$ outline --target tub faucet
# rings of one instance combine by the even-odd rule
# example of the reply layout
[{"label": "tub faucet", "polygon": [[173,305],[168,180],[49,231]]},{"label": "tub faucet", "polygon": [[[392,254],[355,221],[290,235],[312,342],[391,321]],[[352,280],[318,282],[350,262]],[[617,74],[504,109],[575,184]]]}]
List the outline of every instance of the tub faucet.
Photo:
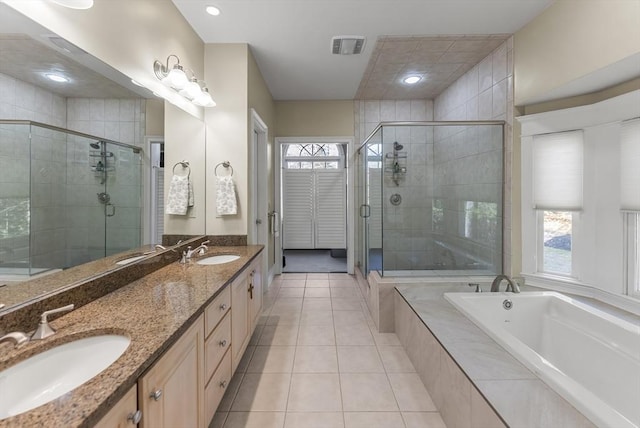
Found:
[{"label": "tub faucet", "polygon": [[15,348],[19,347],[23,345],[29,341],[29,337],[25,333],[19,332],[12,332],[0,337],[0,344],[6,342],[13,342]]},{"label": "tub faucet", "polygon": [[506,292],[520,293],[519,286],[506,275],[500,273],[493,281],[491,287],[491,292],[499,292],[499,287],[503,280],[506,280],[508,284],[506,290]]}]

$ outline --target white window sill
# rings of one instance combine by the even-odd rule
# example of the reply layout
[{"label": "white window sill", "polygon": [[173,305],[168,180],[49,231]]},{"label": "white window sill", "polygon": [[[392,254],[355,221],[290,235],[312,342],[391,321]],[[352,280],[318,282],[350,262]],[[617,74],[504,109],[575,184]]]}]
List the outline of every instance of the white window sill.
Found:
[{"label": "white window sill", "polygon": [[603,302],[640,316],[640,299],[628,295],[610,293],[583,283],[574,278],[564,277],[538,273],[532,274],[523,273],[522,275],[525,279],[525,285],[541,288],[592,298]]}]

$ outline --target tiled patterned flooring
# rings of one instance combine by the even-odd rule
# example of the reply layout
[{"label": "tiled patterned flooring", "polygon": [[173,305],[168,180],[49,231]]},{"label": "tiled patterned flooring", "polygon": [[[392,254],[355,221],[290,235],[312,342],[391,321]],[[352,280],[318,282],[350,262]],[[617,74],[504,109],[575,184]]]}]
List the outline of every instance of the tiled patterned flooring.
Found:
[{"label": "tiled patterned flooring", "polygon": [[446,428],[430,397],[394,333],[378,334],[355,281],[347,274],[301,274],[278,275],[265,296],[263,316],[210,426],[220,428]]}]

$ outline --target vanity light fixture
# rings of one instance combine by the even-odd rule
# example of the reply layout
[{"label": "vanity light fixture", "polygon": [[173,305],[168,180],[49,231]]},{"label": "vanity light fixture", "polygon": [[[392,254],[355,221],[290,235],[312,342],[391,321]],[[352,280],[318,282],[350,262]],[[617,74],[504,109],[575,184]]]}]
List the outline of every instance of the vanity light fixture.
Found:
[{"label": "vanity light fixture", "polygon": [[221,12],[220,9],[215,6],[207,6],[205,9],[207,13],[213,16],[219,16]]},{"label": "vanity light fixture", "polygon": [[[191,78],[187,77],[184,67],[180,63],[179,57],[172,54],[167,57],[166,65],[157,60],[153,64],[154,73],[159,80],[166,86],[171,88],[176,91],[182,96],[199,106],[206,107],[212,107],[216,105],[209,93],[205,82],[197,79],[193,71],[188,69],[191,73]],[[175,58],[175,63],[170,67],[171,58]]]},{"label": "vanity light fixture", "polygon": [[412,75],[404,78],[403,81],[405,84],[409,84],[410,85],[418,83],[422,78],[421,76],[416,75]]},{"label": "vanity light fixture", "polygon": [[75,9],[88,9],[92,7],[94,3],[94,0],[49,0],[52,2],[65,7]]}]

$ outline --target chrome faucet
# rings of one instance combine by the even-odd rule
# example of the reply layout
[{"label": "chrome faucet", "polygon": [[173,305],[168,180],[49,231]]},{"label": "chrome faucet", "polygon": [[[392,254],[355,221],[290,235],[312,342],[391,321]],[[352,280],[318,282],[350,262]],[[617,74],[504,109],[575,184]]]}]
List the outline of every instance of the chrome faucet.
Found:
[{"label": "chrome faucet", "polygon": [[499,292],[499,287],[503,280],[506,280],[508,284],[506,288],[506,292],[520,293],[519,286],[510,278],[507,275],[501,274],[494,279],[491,285],[491,292]]},{"label": "chrome faucet", "polygon": [[66,306],[46,311],[42,313],[40,321],[38,326],[36,330],[32,336],[32,340],[39,340],[44,339],[51,336],[55,334],[55,330],[49,326],[47,318],[50,315],[62,312],[70,311],[74,309],[74,303]]},{"label": "chrome faucet", "polygon": [[19,347],[25,344],[29,341],[29,337],[25,333],[19,332],[12,332],[0,337],[0,344],[6,342],[13,342],[15,348]]},{"label": "chrome faucet", "polygon": [[208,250],[208,246],[205,244],[209,244],[210,240],[207,240],[200,244],[199,246],[192,250],[188,247],[186,258],[188,260],[194,255],[203,255]]},{"label": "chrome faucet", "polygon": [[157,243],[154,247],[155,250],[166,250],[167,248],[165,246],[158,244]]}]

